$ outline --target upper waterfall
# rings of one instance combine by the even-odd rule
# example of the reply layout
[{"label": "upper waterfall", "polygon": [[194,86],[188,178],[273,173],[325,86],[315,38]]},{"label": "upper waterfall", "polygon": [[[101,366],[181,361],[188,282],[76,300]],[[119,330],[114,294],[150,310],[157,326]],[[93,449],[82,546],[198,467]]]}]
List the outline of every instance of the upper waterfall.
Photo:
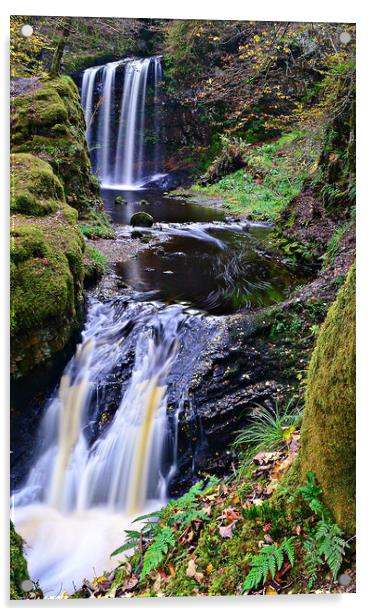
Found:
[{"label": "upper waterfall", "polygon": [[104,187],[123,189],[137,189],[161,177],[161,116],[160,112],[162,71],[160,56],[141,59],[136,58],[109,63],[103,66],[86,69],[83,74],[81,90],[81,99],[86,121],[86,137],[94,170]]}]

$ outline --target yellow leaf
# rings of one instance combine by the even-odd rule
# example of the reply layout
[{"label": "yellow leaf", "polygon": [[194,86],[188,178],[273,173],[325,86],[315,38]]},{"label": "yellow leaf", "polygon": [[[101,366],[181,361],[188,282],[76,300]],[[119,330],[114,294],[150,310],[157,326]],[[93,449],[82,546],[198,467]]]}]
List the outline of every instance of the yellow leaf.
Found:
[{"label": "yellow leaf", "polygon": [[269,595],[277,595],[277,593],[275,589],[274,589],[270,586],[268,586],[267,590],[266,588],[266,593],[264,594]]},{"label": "yellow leaf", "polygon": [[289,441],[290,440],[292,435],[295,430],[295,427],[291,425],[292,426],[284,427],[282,430],[282,436],[285,441]]}]

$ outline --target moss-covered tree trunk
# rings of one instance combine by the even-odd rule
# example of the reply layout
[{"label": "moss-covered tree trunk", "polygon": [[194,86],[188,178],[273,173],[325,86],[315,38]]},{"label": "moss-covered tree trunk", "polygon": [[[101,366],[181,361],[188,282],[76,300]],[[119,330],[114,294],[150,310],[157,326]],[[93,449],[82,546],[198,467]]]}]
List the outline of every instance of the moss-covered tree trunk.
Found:
[{"label": "moss-covered tree trunk", "polygon": [[355,410],[356,406],[355,357],[355,316],[356,308],[355,295],[356,279],[355,266],[352,266],[336,300],[330,308],[319,334],[309,367],[302,433],[302,447],[301,470],[303,479],[308,471],[314,471],[323,489],[325,502],[332,512],[338,525],[349,535],[355,532],[355,455],[356,441]]},{"label": "moss-covered tree trunk", "polygon": [[62,32],[53,55],[50,70],[50,75],[53,79],[59,75],[64,51],[67,41],[71,31],[72,21],[72,17],[68,17],[63,20],[62,28]]}]

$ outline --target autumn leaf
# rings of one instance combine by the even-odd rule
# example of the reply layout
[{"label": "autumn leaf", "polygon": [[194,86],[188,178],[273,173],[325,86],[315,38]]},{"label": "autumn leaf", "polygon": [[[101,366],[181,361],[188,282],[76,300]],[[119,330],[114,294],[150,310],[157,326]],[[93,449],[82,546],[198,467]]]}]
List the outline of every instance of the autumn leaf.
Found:
[{"label": "autumn leaf", "polygon": [[201,583],[204,577],[203,573],[201,572],[197,572],[196,567],[195,560],[191,559],[188,563],[188,565],[186,571],[186,576],[190,578],[194,578],[198,583]]},{"label": "autumn leaf", "polygon": [[220,536],[224,539],[228,538],[232,538],[233,534],[233,530],[237,522],[235,521],[232,522],[232,523],[227,526],[220,526],[219,528],[219,532]]}]

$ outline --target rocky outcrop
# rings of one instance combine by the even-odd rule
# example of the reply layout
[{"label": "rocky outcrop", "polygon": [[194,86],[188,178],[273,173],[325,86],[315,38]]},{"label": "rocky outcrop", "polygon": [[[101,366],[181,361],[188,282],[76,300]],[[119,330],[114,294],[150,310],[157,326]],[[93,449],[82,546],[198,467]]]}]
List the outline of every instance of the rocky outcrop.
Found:
[{"label": "rocky outcrop", "polygon": [[22,83],[21,94],[13,98],[11,106],[11,266],[11,373],[14,378],[25,376],[38,366],[43,366],[63,350],[81,323],[82,313],[85,245],[77,219],[87,225],[101,225],[110,228],[103,212],[97,180],[92,174],[84,135],[85,125],[76,85],[66,76],[42,83],[31,79],[28,90]]}]

